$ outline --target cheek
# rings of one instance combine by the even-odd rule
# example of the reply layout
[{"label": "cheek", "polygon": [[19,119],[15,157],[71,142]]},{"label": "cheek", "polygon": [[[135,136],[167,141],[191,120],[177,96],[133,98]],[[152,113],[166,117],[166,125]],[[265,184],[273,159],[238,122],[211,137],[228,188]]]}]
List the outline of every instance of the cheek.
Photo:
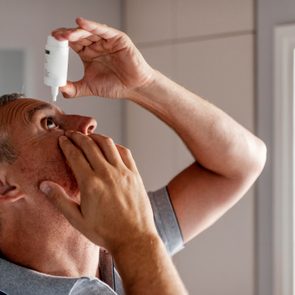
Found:
[{"label": "cheek", "polygon": [[55,182],[62,186],[70,196],[77,196],[79,191],[76,180],[70,168],[66,163],[61,151],[57,145],[57,139],[53,142],[41,145],[44,148],[36,147],[29,153],[22,153],[21,157],[17,160],[16,164],[19,183],[26,194],[31,194],[40,193],[39,188],[40,183],[45,180],[50,180]]}]

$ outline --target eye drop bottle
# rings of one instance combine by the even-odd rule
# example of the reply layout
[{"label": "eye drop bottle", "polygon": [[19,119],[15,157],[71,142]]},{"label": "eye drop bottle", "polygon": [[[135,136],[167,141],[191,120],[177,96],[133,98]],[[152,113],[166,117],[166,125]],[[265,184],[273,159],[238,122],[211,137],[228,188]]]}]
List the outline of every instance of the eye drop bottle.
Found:
[{"label": "eye drop bottle", "polygon": [[51,87],[52,100],[56,101],[58,93],[58,88],[66,85],[67,83],[68,62],[69,54],[69,48],[68,41],[60,41],[56,40],[53,36],[49,35],[47,41],[45,49],[45,67],[44,82],[46,85]]}]

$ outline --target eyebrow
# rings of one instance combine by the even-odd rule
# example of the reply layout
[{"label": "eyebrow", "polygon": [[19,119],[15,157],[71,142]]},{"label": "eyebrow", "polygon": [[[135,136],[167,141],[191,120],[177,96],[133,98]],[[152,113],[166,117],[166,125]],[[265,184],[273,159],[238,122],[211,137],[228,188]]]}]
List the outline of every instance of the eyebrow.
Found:
[{"label": "eyebrow", "polygon": [[44,104],[41,104],[26,112],[28,118],[31,123],[32,121],[32,120],[36,112],[46,109],[50,110],[54,110],[54,107],[51,105],[47,103],[42,103]]}]

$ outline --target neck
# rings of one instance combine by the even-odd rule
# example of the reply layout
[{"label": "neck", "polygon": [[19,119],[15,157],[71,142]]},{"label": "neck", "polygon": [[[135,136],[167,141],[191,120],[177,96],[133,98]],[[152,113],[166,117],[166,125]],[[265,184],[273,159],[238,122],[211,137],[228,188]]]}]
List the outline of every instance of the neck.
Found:
[{"label": "neck", "polygon": [[91,276],[98,276],[99,252],[99,248],[92,243],[66,222],[59,222],[57,227],[49,228],[40,224],[32,233],[28,230],[33,228],[30,226],[17,226],[12,223],[6,228],[2,227],[0,235],[0,247],[3,257],[14,263],[34,270],[43,273],[51,275],[72,277]]}]

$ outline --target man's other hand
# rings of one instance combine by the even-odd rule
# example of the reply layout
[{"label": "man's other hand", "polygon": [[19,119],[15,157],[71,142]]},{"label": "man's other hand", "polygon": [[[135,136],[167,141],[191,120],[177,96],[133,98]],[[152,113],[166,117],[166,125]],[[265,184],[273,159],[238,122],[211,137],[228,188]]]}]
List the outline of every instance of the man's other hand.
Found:
[{"label": "man's other hand", "polygon": [[119,248],[148,236],[153,237],[157,235],[153,219],[152,210],[142,181],[133,158],[129,150],[123,146],[117,145],[110,138],[95,134],[88,136],[82,134],[78,132],[67,132],[65,136],[60,137],[59,144],[64,154],[69,165],[73,171],[79,186],[81,197],[80,205],[73,201],[58,184],[47,181],[41,184],[41,190],[47,194],[49,198],[55,205],[63,213],[70,223],[94,243],[107,249],[111,252],[115,252]]}]

